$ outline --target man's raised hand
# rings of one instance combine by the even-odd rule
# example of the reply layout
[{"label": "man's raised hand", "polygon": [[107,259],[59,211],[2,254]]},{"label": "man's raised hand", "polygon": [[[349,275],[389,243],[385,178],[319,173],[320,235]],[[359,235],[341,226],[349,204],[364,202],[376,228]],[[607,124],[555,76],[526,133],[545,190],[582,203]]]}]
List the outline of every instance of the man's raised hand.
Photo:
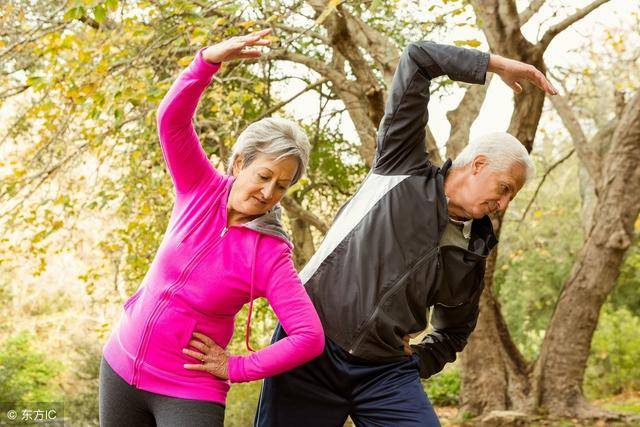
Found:
[{"label": "man's raised hand", "polygon": [[498,74],[505,83],[512,88],[514,92],[518,93],[522,92],[521,82],[527,81],[533,84],[548,94],[553,95],[557,95],[557,91],[546,78],[544,74],[532,65],[527,64],[514,60],[503,57],[499,55],[491,54],[487,70]]}]

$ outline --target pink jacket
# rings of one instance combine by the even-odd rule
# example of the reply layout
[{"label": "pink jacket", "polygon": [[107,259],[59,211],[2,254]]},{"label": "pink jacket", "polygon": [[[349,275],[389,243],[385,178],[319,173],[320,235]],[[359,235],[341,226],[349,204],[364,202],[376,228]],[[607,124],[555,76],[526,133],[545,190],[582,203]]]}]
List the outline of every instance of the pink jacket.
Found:
[{"label": "pink jacket", "polygon": [[289,337],[246,356],[232,356],[229,361],[230,382],[252,381],[287,371],[319,355],[324,348],[324,336],[319,318],[294,268],[291,256],[292,248],[279,224],[279,207],[262,217],[240,226],[227,227],[227,198],[234,179],[218,172],[209,162],[200,144],[192,124],[192,118],[201,95],[220,65],[206,63],[199,54],[173,85],[159,107],[157,119],[162,150],[176,189],[176,197],[168,228],[147,274],[138,290],[124,305],[124,312],[117,327],[104,347],[103,355],[111,367],[126,381],[137,388],[168,396],[225,403],[229,383],[206,372],[185,369],[182,364],[199,362],[182,353],[195,330],[207,335],[225,349],[233,334],[235,317],[243,305],[258,297],[266,297]]}]

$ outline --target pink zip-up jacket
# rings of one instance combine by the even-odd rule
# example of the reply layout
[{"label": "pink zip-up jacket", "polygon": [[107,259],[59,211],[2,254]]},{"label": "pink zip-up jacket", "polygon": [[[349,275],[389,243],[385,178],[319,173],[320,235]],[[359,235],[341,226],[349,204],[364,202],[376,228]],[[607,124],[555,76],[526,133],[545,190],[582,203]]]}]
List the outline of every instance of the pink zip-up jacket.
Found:
[{"label": "pink zip-up jacket", "polygon": [[125,302],[121,320],[103,349],[104,359],[126,382],[140,389],[168,396],[225,403],[230,383],[203,371],[187,370],[183,364],[199,362],[183,353],[194,331],[210,336],[220,347],[226,348],[233,334],[235,317],[243,305],[258,297],[266,297],[288,336],[264,349],[247,355],[230,357],[228,369],[230,382],[252,381],[285,372],[319,355],[324,349],[324,336],[320,320],[293,266],[291,245],[279,224],[279,205],[264,216],[243,225],[227,227],[227,199],[234,179],[217,171],[208,160],[192,125],[192,119],[200,97],[221,65],[206,63],[200,52],[172,86],[159,107],[157,122],[162,150],[176,189],[176,197],[168,228],[147,274],[137,292]]}]

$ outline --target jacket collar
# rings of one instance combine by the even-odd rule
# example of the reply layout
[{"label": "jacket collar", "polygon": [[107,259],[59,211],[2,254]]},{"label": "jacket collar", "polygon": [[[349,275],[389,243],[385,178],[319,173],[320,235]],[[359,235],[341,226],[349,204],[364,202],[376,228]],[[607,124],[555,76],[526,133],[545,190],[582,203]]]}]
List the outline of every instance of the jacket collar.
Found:
[{"label": "jacket collar", "polygon": [[291,241],[290,238],[283,228],[281,222],[281,215],[282,209],[280,205],[276,204],[273,208],[261,216],[250,221],[244,224],[244,226],[258,232],[279,238],[291,245]]},{"label": "jacket collar", "polygon": [[[492,223],[489,216],[485,216],[479,219],[474,219],[471,225],[470,250],[476,253],[485,256],[497,245],[498,241],[493,229]],[[443,175],[443,192],[444,190],[444,179],[452,166],[452,161],[449,157],[439,169],[439,173]],[[445,200],[448,200],[445,195]]]}]

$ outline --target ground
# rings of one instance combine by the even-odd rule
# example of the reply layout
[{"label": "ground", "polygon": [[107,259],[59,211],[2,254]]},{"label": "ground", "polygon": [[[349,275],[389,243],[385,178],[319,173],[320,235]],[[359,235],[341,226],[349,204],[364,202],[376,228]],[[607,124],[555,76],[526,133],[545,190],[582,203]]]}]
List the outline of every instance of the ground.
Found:
[{"label": "ground", "polygon": [[595,405],[604,409],[624,414],[624,417],[619,420],[610,420],[600,419],[584,421],[576,419],[554,419],[532,418],[524,419],[512,416],[508,413],[501,413],[499,417],[465,420],[461,420],[456,407],[436,407],[436,411],[444,427],[506,426],[528,426],[551,427],[607,427],[640,426],[640,391],[634,392],[627,392],[610,398],[593,401]]}]

